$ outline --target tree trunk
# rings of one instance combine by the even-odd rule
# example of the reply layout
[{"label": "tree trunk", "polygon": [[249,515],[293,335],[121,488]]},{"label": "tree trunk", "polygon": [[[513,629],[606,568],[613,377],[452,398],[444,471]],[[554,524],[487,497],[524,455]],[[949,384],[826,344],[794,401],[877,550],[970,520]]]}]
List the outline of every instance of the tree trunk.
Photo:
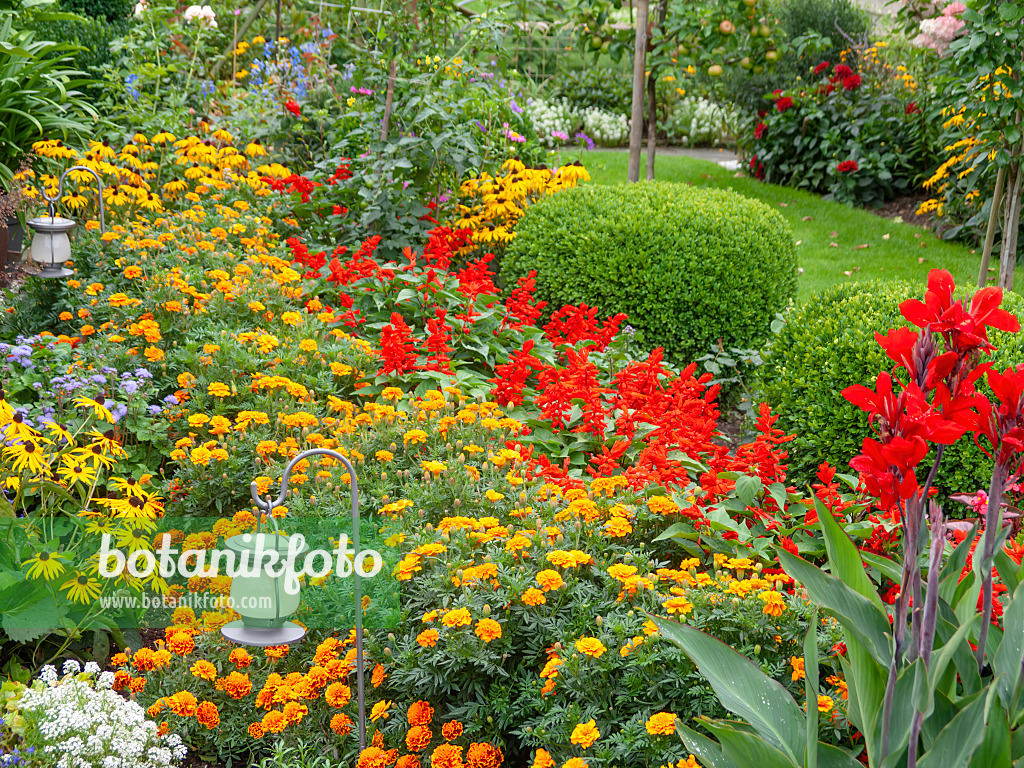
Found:
[{"label": "tree trunk", "polygon": [[639,181],[640,157],[642,145],[644,117],[643,111],[648,12],[649,0],[638,0],[635,41],[635,49],[633,75],[631,121],[627,182],[631,183]]},{"label": "tree trunk", "polygon": [[397,60],[393,58],[390,63],[385,105],[380,138],[380,142],[386,142],[388,138],[390,118],[392,112],[394,91],[397,69]]},{"label": "tree trunk", "polygon": [[995,188],[992,200],[989,218],[984,245],[978,280],[978,289],[986,285],[988,277],[987,273],[994,244],[995,231],[999,218],[999,211],[1002,203],[1006,172],[1006,166],[998,170]]},{"label": "tree trunk", "polygon": [[[647,180],[655,180],[655,163],[657,132],[657,119],[656,86],[658,73],[652,65],[647,86],[648,110],[648,135]],[[658,10],[658,26],[663,27],[667,14],[667,8],[668,0],[661,0]]]},{"label": "tree trunk", "polygon": [[1003,290],[1008,291],[1013,289],[1015,267],[1017,254],[1018,231],[1021,213],[1021,200],[1022,170],[1019,162],[1014,162],[1009,168],[1007,175],[1007,194],[1005,202],[1004,224],[1001,245],[999,285]]}]

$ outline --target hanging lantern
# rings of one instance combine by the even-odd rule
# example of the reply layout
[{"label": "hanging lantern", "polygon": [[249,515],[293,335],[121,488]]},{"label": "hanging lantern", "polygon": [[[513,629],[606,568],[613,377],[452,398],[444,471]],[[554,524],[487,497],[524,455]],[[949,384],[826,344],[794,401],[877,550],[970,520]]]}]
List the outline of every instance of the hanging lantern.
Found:
[{"label": "hanging lantern", "polygon": [[[231,537],[225,542],[228,549],[236,554],[236,562],[248,564],[253,575],[237,575],[232,578],[230,595],[233,608],[242,618],[224,625],[222,632],[225,638],[240,644],[261,647],[292,644],[302,639],[307,631],[301,626],[285,619],[299,608],[301,596],[298,588],[290,593],[286,587],[287,574],[271,575],[263,565],[264,553],[277,553],[274,562],[282,562],[289,554],[290,536],[278,533],[259,532],[255,534],[242,534]],[[297,557],[305,554],[306,550],[304,546],[290,554]]]},{"label": "hanging lantern", "polygon": [[71,257],[71,246],[68,232],[77,225],[74,220],[50,215],[31,219],[27,223],[34,233],[28,252],[29,261],[40,266],[40,270],[34,274],[43,278],[68,278],[74,271],[63,266]]},{"label": "hanging lantern", "polygon": [[49,215],[31,219],[26,223],[34,232],[30,246],[25,252],[28,262],[38,265],[38,271],[31,270],[32,274],[42,278],[68,278],[74,271],[63,266],[71,258],[71,244],[68,232],[76,226],[75,220],[55,216],[55,204],[61,199],[64,179],[72,171],[87,171],[96,177],[99,188],[98,192],[101,233],[105,233],[105,224],[102,181],[96,171],[84,166],[74,166],[66,170],[59,179],[56,196],[51,197],[42,189],[42,196],[48,202]]}]

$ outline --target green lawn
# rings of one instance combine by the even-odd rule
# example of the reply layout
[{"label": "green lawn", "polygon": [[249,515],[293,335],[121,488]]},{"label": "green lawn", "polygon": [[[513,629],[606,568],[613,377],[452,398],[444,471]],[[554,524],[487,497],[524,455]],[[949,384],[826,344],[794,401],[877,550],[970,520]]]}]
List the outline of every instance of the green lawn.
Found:
[{"label": "green lawn", "polygon": [[[974,285],[981,255],[960,244],[942,241],[925,229],[885,219],[868,212],[821,199],[814,195],[786,187],[765,184],[752,178],[739,177],[714,163],[682,156],[659,155],[656,159],[656,179],[666,181],[734,190],[748,197],[760,200],[777,210],[787,219],[793,231],[802,272],[798,284],[798,301],[804,301],[815,293],[837,282],[898,278],[924,281],[930,268],[945,268],[952,273],[958,285]],[[596,184],[610,185],[625,183],[628,157],[626,152],[584,151],[581,159]],[[578,155],[565,153],[562,157],[569,162]],[[640,174],[645,174],[646,158],[644,154]]]}]

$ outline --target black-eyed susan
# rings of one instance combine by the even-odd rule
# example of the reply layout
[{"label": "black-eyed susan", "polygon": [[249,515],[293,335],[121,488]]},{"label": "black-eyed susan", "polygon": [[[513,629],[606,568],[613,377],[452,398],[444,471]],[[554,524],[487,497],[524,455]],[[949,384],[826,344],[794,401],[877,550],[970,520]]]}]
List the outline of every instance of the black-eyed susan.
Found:
[{"label": "black-eyed susan", "polygon": [[61,585],[61,589],[67,591],[68,598],[74,602],[87,604],[98,598],[101,592],[101,587],[99,582],[83,572],[76,571],[71,579]]},{"label": "black-eyed susan", "polygon": [[50,442],[37,437],[36,440],[24,439],[13,445],[4,448],[3,453],[4,458],[12,461],[14,473],[19,474],[27,470],[36,475],[46,473],[50,468],[41,444]]},{"label": "black-eyed susan", "polygon": [[31,558],[24,561],[22,567],[28,567],[27,578],[34,579],[43,578],[47,581],[51,581],[67,571],[62,561],[68,559],[66,555],[60,552],[53,552],[44,549]]},{"label": "black-eyed susan", "polygon": [[65,455],[57,472],[58,476],[69,486],[80,483],[90,487],[95,480],[96,476],[96,469],[86,466],[84,463],[69,455]]},{"label": "black-eyed susan", "polygon": [[98,418],[104,419],[109,423],[114,423],[114,419],[112,414],[105,405],[106,401],[102,395],[98,395],[94,398],[83,396],[74,399],[74,404],[87,409],[92,409],[94,415]]}]

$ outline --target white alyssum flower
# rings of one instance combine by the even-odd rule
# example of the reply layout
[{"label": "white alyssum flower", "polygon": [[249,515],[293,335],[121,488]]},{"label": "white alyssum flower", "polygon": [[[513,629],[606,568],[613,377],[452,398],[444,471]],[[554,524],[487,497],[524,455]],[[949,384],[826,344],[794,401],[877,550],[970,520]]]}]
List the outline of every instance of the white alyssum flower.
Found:
[{"label": "white alyssum flower", "polygon": [[628,139],[630,127],[630,119],[625,115],[602,110],[597,107],[591,107],[583,110],[583,131],[599,145],[612,147],[620,145]]},{"label": "white alyssum flower", "polygon": [[178,734],[159,736],[156,723],[148,720],[143,707],[111,690],[112,673],[101,673],[94,688],[93,679],[100,667],[90,662],[82,674],[77,662],[64,662],[64,678],[58,679],[54,667],[44,667],[37,682],[24,692],[17,706],[26,723],[25,741],[56,768],[170,768],[186,756],[186,750]]},{"label": "white alyssum flower", "polygon": [[688,96],[677,101],[672,112],[664,126],[670,140],[689,146],[702,145],[720,145],[734,130],[737,116],[734,112],[706,99]]},{"label": "white alyssum flower", "polygon": [[573,137],[581,121],[580,115],[564,101],[552,102],[537,98],[527,100],[524,112],[536,130],[539,139],[545,146],[552,147],[559,143],[566,141],[562,136],[569,138]]}]

